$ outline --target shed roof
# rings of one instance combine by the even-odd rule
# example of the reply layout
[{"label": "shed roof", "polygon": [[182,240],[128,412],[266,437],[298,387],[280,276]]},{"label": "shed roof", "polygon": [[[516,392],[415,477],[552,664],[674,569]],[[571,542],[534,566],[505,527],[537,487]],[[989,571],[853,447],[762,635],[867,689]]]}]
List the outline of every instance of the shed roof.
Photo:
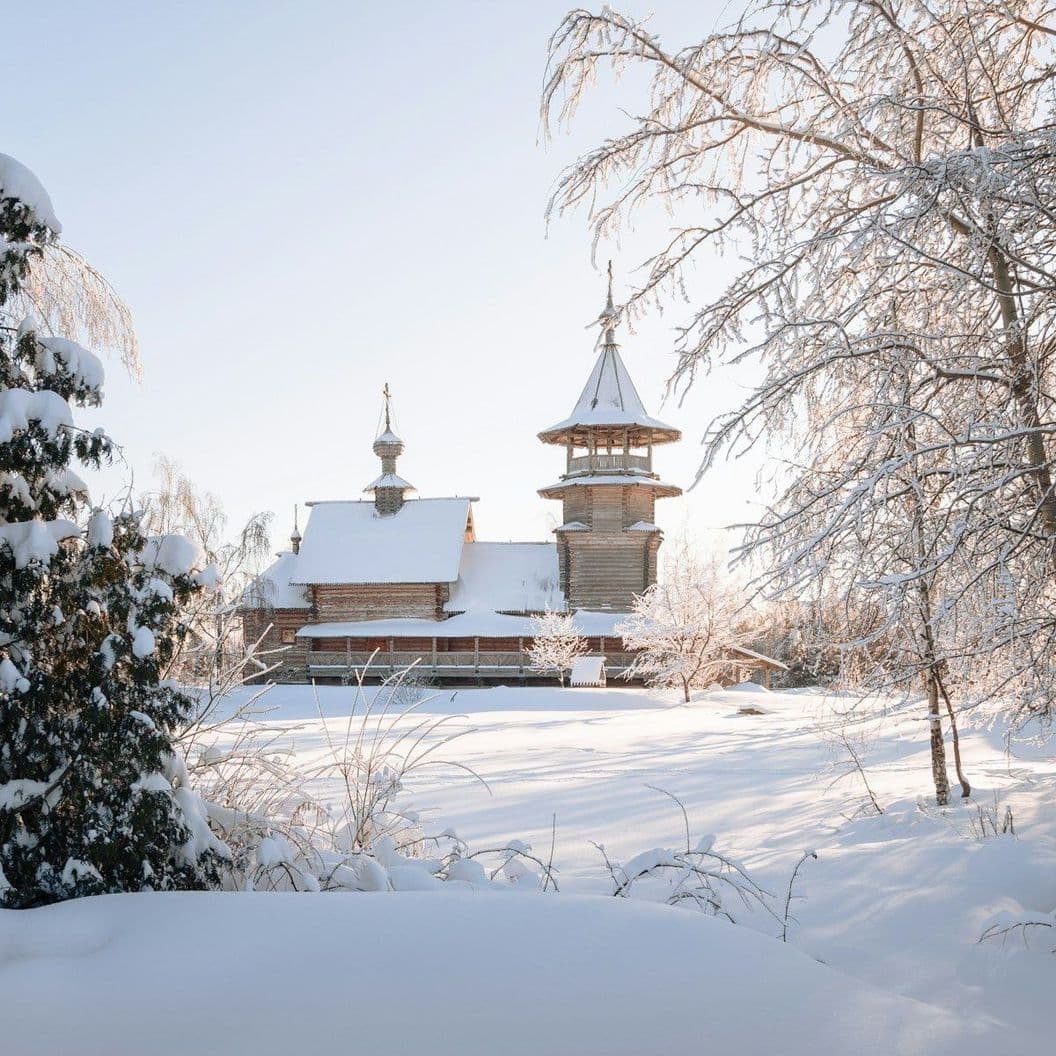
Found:
[{"label": "shed roof", "polygon": [[396,513],[380,515],[371,501],[341,501],[313,503],[291,582],[298,584],[437,583],[451,583],[457,579],[470,515],[471,498],[410,499]]},{"label": "shed roof", "polygon": [[577,657],[573,662],[570,673],[570,686],[597,686],[605,684],[605,656],[590,655]]}]

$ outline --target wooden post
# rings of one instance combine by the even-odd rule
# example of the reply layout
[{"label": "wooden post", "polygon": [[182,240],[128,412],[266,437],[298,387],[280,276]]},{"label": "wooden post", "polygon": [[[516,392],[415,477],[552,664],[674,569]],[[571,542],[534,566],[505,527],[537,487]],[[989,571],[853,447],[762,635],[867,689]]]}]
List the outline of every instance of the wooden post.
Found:
[{"label": "wooden post", "polygon": [[518,650],[519,658],[518,662],[519,666],[519,675],[523,678],[525,672],[524,665],[524,641],[523,637],[518,637]]},{"label": "wooden post", "polygon": [[479,664],[480,660],[479,655],[479,636],[474,638],[474,661],[475,673],[479,673]]},{"label": "wooden post", "polygon": [[351,650],[351,637],[346,637],[346,664],[347,672],[350,676],[352,667]]},{"label": "wooden post", "polygon": [[437,665],[437,640],[435,636],[431,639],[432,645],[432,671],[435,676]]},{"label": "wooden post", "polygon": [[390,674],[394,668],[394,637],[388,637],[388,651],[389,655],[388,659]]}]

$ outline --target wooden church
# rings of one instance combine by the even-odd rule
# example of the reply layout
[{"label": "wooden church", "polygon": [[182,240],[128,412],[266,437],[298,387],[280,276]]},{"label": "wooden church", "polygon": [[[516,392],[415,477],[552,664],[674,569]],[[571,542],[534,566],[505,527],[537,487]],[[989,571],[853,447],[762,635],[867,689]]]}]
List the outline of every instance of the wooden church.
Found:
[{"label": "wooden church", "polygon": [[295,525],[291,549],[278,555],[244,599],[242,611],[247,639],[263,636],[262,649],[285,647],[278,677],[286,681],[352,678],[370,663],[370,674],[382,676],[416,661],[424,674],[435,679],[510,680],[548,677],[531,670],[527,650],[532,640],[533,618],[546,610],[571,611],[593,654],[603,658],[610,678],[631,664],[615,629],[638,595],[655,582],[662,535],[655,523],[655,500],[681,494],[680,487],[661,481],[654,470],[654,448],[680,439],[680,432],[647,413],[616,345],[610,271],[608,302],[600,318],[602,341],[594,366],[570,416],[537,434],[542,442],[564,448],[564,473],[538,494],[562,502],[563,516],[551,542],[509,543],[476,540],[472,497],[422,498],[397,469],[405,445],[394,429],[387,385],[382,427],[373,444],[381,472],[364,490],[369,499],[312,502],[302,538]]}]

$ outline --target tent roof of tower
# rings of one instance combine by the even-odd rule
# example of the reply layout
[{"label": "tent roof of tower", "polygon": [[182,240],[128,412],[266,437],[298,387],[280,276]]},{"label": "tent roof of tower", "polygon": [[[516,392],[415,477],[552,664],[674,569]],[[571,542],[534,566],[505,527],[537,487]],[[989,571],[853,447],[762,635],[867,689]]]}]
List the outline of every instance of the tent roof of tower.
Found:
[{"label": "tent roof of tower", "polygon": [[628,431],[631,444],[635,446],[676,441],[682,436],[679,430],[648,414],[619,352],[617,345],[610,340],[610,331],[571,415],[539,433],[539,439],[548,443],[564,443],[571,439],[573,443],[584,444],[592,433],[596,438],[599,431],[611,434],[621,441],[624,430]]}]

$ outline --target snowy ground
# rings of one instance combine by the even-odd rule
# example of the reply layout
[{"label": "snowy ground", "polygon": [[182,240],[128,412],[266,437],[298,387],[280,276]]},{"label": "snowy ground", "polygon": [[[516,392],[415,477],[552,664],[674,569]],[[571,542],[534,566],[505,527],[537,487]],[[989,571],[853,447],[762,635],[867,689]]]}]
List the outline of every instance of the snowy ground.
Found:
[{"label": "snowy ground", "polygon": [[[905,712],[851,731],[885,815],[849,820],[865,797],[856,775],[837,782],[823,699],[808,694],[731,691],[702,694],[687,707],[658,692],[501,688],[445,692],[424,706],[429,713],[464,714],[470,733],[446,749],[446,755],[480,772],[491,792],[457,771],[438,769],[417,776],[410,791],[435,833],[451,826],[475,849],[521,839],[548,856],[554,815],[561,895],[464,893],[353,895],[124,896],[0,917],[0,1014],[15,1013],[15,1052],[287,1052],[302,1045],[307,1017],[320,1039],[347,1036],[367,1051],[452,1053],[643,1053],[718,1049],[793,1054],[837,1051],[935,1054],[1045,1051],[1051,1034],[1048,999],[1056,982],[1056,931],[1035,929],[1028,949],[1017,935],[1004,944],[976,942],[995,913],[1033,916],[1056,908],[1056,768],[1050,748],[1008,752],[998,733],[966,732],[963,750],[976,804],[1013,810],[1017,835],[976,839],[977,809],[958,806],[941,813],[917,803],[930,775],[920,718]],[[788,946],[775,940],[780,924],[757,912],[740,928],[681,909],[597,897],[612,889],[593,840],[621,860],[647,848],[684,845],[683,819],[675,804],[648,785],[671,791],[686,804],[694,837],[709,833],[775,896],[779,914],[792,868],[808,847],[819,853],[801,869]],[[305,763],[326,757],[324,722],[334,736],[342,730],[353,690],[322,688],[317,702],[307,687],[276,687],[268,698]],[[205,1002],[207,1027],[186,1044],[121,1048],[115,1022],[179,1003],[193,1023],[195,1002]],[[34,1049],[19,1027],[46,1015],[54,1030]],[[63,1030],[87,1022],[73,1049]],[[321,782],[316,793],[337,800],[339,787]],[[764,714],[741,714],[748,703]]]}]

